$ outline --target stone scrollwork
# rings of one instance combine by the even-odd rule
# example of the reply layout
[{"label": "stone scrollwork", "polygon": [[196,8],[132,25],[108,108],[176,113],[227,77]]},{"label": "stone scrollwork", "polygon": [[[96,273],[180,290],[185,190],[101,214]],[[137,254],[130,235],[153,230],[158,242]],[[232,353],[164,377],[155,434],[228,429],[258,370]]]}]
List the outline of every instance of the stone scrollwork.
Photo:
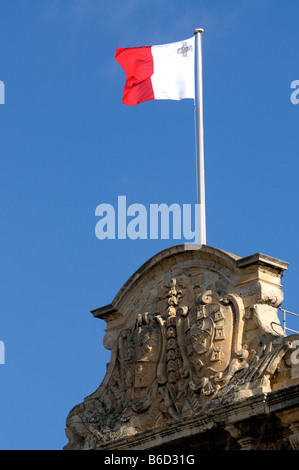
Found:
[{"label": "stone scrollwork", "polygon": [[[283,262],[258,254],[243,259],[209,247],[202,247],[198,250],[176,247],[161,254],[141,268],[121,289],[112,303],[93,312],[94,316],[108,322],[104,344],[111,352],[111,358],[103,382],[95,392],[74,408],[68,415],[66,433],[69,440],[68,449],[92,449],[103,448],[110,443],[137,434],[150,433],[153,428],[172,426],[193,419],[230,406],[250,397],[256,397],[298,382],[299,370],[291,361],[291,339],[299,339],[295,334],[290,340],[281,327],[276,312],[282,298],[280,279],[286,266]],[[230,433],[242,448],[252,448],[251,435],[245,432],[235,437],[235,428],[229,427]],[[294,426],[290,431],[290,444],[294,449],[299,447],[299,428]]]},{"label": "stone scrollwork", "polygon": [[[84,412],[80,414],[81,419],[92,432],[93,440],[105,441],[108,436],[120,436],[129,429],[134,433],[200,412],[205,404],[215,397],[222,388],[231,381],[238,370],[246,367],[249,353],[242,343],[245,313],[242,299],[237,294],[228,294],[223,299],[210,289],[195,297],[189,306],[181,305],[182,291],[178,289],[175,278],[172,278],[166,294],[167,307],[165,312],[146,312],[137,315],[135,323],[122,329],[117,337],[113,370],[100,396],[86,401]],[[97,424],[89,422],[87,409],[90,405],[96,410]]]}]

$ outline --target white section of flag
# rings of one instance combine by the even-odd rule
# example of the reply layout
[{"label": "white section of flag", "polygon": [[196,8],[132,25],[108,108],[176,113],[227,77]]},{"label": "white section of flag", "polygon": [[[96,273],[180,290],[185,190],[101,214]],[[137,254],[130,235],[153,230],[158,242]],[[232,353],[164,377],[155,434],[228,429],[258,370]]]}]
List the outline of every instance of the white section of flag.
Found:
[{"label": "white section of flag", "polygon": [[186,40],[174,43],[152,46],[151,50],[153,58],[154,68],[154,72],[151,79],[155,99],[163,99],[180,100],[186,98],[191,98],[195,99],[195,37]]}]

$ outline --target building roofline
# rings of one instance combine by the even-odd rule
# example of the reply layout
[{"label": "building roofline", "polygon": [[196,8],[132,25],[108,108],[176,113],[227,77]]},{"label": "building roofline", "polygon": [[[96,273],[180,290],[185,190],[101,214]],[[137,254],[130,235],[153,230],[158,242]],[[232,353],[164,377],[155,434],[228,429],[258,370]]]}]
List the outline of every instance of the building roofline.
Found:
[{"label": "building roofline", "polygon": [[277,259],[261,253],[257,253],[243,258],[239,256],[217,248],[206,245],[194,244],[186,244],[176,245],[165,249],[153,256],[138,268],[123,285],[114,298],[111,304],[95,309],[91,311],[94,317],[104,319],[113,315],[117,318],[120,314],[117,307],[130,288],[147,272],[163,260],[181,253],[188,251],[198,251],[216,256],[236,268],[243,269],[253,264],[258,264],[274,268],[283,271],[287,269],[289,263]]}]

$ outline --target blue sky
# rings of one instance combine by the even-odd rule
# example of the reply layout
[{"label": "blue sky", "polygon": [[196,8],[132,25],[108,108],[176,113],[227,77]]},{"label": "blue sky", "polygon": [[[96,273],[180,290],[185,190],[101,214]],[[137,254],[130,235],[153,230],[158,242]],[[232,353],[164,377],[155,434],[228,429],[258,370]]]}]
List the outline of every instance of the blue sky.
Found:
[{"label": "blue sky", "polygon": [[116,48],[169,43],[192,37],[194,28],[204,27],[203,57],[207,244],[243,256],[260,252],[289,262],[290,266],[283,279],[284,308],[298,313],[297,284],[299,266],[298,233],[299,106],[291,103],[291,81],[299,79],[297,54],[299,5],[298,0],[184,0],[108,0],[14,0],[0,4],[0,79],[5,83],[5,105],[0,105],[0,164],[1,256],[0,339],[5,343],[6,365],[0,365],[0,449],[61,449],[67,442],[64,430],[68,411],[98,387],[104,376],[109,354],[102,346],[105,324],[93,318],[90,310],[110,303],[125,281],[152,255],[183,240],[98,240],[95,235],[95,208],[102,203],[116,204],[118,195],[126,195],[128,204],[175,203],[196,204],[196,184],[193,101],[151,101],[132,108],[122,104],[124,73],[114,58]]}]

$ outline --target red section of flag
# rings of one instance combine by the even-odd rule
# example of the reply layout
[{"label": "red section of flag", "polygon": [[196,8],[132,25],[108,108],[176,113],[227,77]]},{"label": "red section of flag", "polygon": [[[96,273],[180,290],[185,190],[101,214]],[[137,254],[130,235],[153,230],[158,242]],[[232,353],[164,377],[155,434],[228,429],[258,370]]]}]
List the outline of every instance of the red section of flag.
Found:
[{"label": "red section of flag", "polygon": [[124,70],[126,75],[126,81],[123,94],[123,103],[127,105],[136,105],[142,102],[155,99],[151,79],[151,77],[154,71],[153,60],[151,49],[151,47],[137,47],[135,48],[117,48],[115,58]]}]

